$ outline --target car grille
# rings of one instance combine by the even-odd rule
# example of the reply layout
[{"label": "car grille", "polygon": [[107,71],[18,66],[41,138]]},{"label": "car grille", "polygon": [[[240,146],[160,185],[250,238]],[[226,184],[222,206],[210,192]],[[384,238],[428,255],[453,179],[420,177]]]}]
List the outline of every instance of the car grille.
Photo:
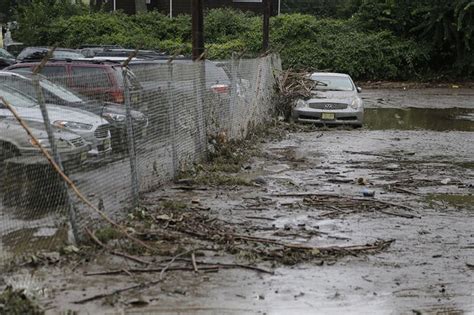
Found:
[{"label": "car grille", "polygon": [[349,106],[347,104],[339,103],[310,103],[308,106],[311,108],[315,109],[328,110],[336,110],[345,109]]},{"label": "car grille", "polygon": [[107,125],[102,125],[98,127],[97,128],[94,133],[95,137],[98,138],[107,138],[109,134],[109,126]]},{"label": "car grille", "polygon": [[81,147],[85,145],[86,144],[85,140],[81,137],[77,137],[79,138],[76,138],[69,141],[73,144],[73,146],[77,147]]}]

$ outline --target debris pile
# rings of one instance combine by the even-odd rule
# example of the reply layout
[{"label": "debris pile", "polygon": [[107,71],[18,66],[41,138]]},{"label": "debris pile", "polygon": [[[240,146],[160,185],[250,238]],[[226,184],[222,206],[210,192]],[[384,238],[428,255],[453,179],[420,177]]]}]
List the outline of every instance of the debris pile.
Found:
[{"label": "debris pile", "polygon": [[310,79],[308,71],[301,71],[297,72],[290,69],[285,71],[284,71],[279,74],[277,88],[279,97],[276,108],[277,114],[289,118],[291,115],[291,111],[295,103],[299,99],[305,99],[311,97],[311,91],[316,86],[317,82]]}]

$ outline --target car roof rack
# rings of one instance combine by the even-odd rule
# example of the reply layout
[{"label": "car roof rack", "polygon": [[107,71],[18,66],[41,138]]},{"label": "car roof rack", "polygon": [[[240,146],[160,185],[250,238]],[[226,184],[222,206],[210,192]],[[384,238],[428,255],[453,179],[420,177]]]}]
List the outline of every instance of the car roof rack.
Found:
[{"label": "car roof rack", "polygon": [[[82,63],[103,64],[109,64],[118,65],[122,64],[118,61],[110,60],[101,60],[84,58],[79,59],[65,58],[51,58],[47,60],[49,61],[47,62],[56,62],[77,63]],[[38,56],[38,58],[26,58],[19,62],[20,63],[32,63],[39,62],[45,57],[43,56]]]}]

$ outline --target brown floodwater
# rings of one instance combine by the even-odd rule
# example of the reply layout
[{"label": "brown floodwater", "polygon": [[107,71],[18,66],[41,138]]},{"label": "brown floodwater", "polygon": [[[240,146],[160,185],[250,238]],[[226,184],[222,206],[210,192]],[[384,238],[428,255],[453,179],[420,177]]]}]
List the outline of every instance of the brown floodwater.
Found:
[{"label": "brown floodwater", "polygon": [[370,108],[365,110],[364,117],[364,123],[365,127],[371,130],[423,130],[446,131],[474,131],[474,109],[460,108],[439,108],[435,109],[431,108]]}]

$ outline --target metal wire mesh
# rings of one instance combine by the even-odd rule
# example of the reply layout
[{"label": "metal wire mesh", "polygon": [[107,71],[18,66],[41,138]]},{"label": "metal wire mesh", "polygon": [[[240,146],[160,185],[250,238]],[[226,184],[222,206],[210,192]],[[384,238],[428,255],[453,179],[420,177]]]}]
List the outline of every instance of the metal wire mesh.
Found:
[{"label": "metal wire mesh", "polygon": [[[16,256],[42,249],[50,250],[63,245],[74,236],[80,238],[84,227],[106,223],[99,211],[114,219],[121,219],[139,203],[138,193],[147,192],[173,177],[193,163],[205,159],[208,152],[209,139],[222,132],[229,139],[244,138],[253,127],[270,119],[275,81],[275,70],[282,69],[278,55],[269,55],[258,59],[236,59],[219,62],[193,62],[189,60],[134,60],[125,70],[120,64],[109,62],[89,62],[49,61],[38,76],[32,73],[36,63],[20,64],[10,72],[0,72],[0,117],[0,263]],[[71,189],[40,151],[40,146],[44,147],[65,171],[77,190]],[[34,136],[33,140],[14,116],[10,108],[14,109]],[[86,204],[84,196],[96,209]]]}]

